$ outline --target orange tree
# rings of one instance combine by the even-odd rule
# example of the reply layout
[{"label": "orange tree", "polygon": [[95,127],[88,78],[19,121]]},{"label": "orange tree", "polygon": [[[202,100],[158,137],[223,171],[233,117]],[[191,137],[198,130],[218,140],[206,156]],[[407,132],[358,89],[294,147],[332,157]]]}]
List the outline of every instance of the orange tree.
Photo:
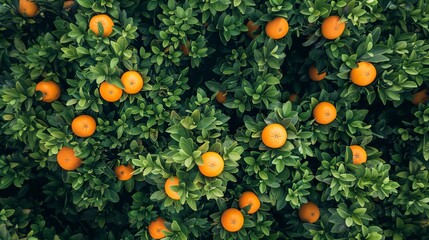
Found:
[{"label": "orange tree", "polygon": [[[429,116],[427,91],[429,75],[429,3],[424,0],[395,1],[251,0],[95,0],[0,0],[0,239],[151,239],[284,239],[303,238],[326,239],[415,239],[429,234]],[[258,203],[256,212],[249,213],[252,206],[243,206],[238,202],[244,192],[252,192],[253,202]],[[328,111],[318,107],[322,102],[330,103]],[[267,126],[276,126],[277,130],[262,132]],[[83,115],[88,121],[73,121]],[[69,154],[63,157],[62,149],[69,149]]]}]

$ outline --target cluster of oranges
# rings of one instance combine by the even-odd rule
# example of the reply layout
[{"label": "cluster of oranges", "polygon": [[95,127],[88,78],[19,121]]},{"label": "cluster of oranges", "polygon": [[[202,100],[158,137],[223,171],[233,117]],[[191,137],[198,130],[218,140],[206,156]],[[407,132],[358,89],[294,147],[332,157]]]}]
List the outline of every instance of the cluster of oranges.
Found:
[{"label": "cluster of oranges", "polygon": [[[39,12],[39,6],[34,2],[30,0],[19,0],[18,5],[18,12],[23,16],[29,18],[35,17]],[[64,8],[67,12],[68,11],[73,7],[75,3],[74,0],[65,0],[63,4],[63,10]]]},{"label": "cluster of oranges", "polygon": [[[244,225],[244,215],[239,209],[235,208],[228,208],[222,212],[220,222],[223,228],[229,232],[236,232],[242,229]],[[261,203],[258,197],[253,191],[247,191],[242,193],[238,200],[238,204],[240,209],[246,209],[248,214],[252,214],[257,212],[259,210]],[[165,220],[159,216],[158,218],[150,223],[148,227],[148,231],[150,236],[155,239],[159,239],[164,238],[169,231],[165,224]],[[174,199],[180,199],[176,192],[169,188],[172,186],[178,185],[178,181],[177,177],[171,177],[166,181],[165,186],[165,190],[168,196]]]},{"label": "cluster of oranges", "polygon": [[[377,73],[375,66],[369,62],[359,62],[356,68],[351,69],[350,74],[350,78],[351,82],[359,86],[368,86],[375,80]],[[332,40],[336,39],[342,35],[346,28],[346,22],[338,16],[330,16],[324,20],[321,26],[321,34],[325,39]],[[289,25],[287,20],[282,17],[277,17],[267,23],[265,27],[265,32],[268,37],[276,40],[281,39],[286,36],[289,31]],[[316,81],[321,81],[326,77],[327,73],[325,72],[319,72],[314,64],[308,68],[308,74],[311,80]],[[256,24],[251,20],[249,20],[246,25],[248,30],[247,35],[253,39],[257,37],[255,33],[259,28],[260,26]],[[227,92],[221,91],[216,94],[216,99],[219,103],[224,104]]]},{"label": "cluster of oranges", "polygon": [[[101,83],[99,89],[100,95],[106,102],[115,102],[120,99],[124,91],[128,94],[136,94],[143,88],[143,79],[137,71],[127,71],[122,75],[121,80],[125,90],[113,84],[105,81]],[[276,149],[283,147],[287,140],[287,132],[285,127],[277,123],[273,123],[264,128],[261,135],[262,142],[269,148]],[[206,152],[201,156],[203,164],[197,166],[201,174],[210,178],[219,176],[224,168],[224,160],[220,154],[215,152]],[[360,86],[366,86],[372,83],[376,76],[376,69],[370,62],[359,62],[357,68],[351,69],[350,78],[353,83]],[[239,231],[244,226],[244,217],[241,211],[235,208],[230,208],[222,212],[221,219],[221,224],[226,231],[233,232]],[[107,14],[100,14],[91,18],[89,27],[95,35],[102,37],[109,37],[113,31],[114,22]],[[315,122],[322,125],[331,124],[336,118],[337,112],[335,106],[328,102],[319,102],[312,111]],[[96,122],[91,116],[82,115],[75,118],[72,123],[72,130],[77,137],[90,137],[96,131]],[[331,16],[324,20],[321,29],[321,33],[325,38],[330,40],[338,38],[345,31],[345,22],[342,22],[338,16]],[[277,17],[266,24],[265,31],[266,35],[273,39],[281,39],[289,32],[289,25],[285,18]],[[73,170],[81,166],[81,159],[76,157],[73,149],[64,146],[58,153],[57,158],[59,165],[66,170]],[[42,101],[49,102],[57,100],[60,95],[60,88],[54,81],[42,81],[36,86],[36,90],[43,93]],[[240,209],[247,209],[247,214],[254,214],[260,207],[260,200],[254,192],[246,191],[240,197],[238,202]],[[311,223],[317,221],[320,215],[319,209],[315,203],[309,202],[302,205],[298,212],[299,218],[303,221]],[[168,231],[163,218],[159,217],[150,223],[148,230],[151,237],[155,239],[163,238]],[[165,181],[164,188],[166,195],[173,200],[180,200],[178,189],[180,182],[179,177],[172,176]],[[360,146],[354,145],[349,147],[353,154],[353,164],[365,163],[367,156],[366,151]],[[132,166],[119,165],[114,170],[119,180],[125,181],[131,178],[134,170]],[[322,81],[326,76],[326,72],[320,73],[313,64],[308,71],[309,78],[315,81]],[[250,20],[247,24],[249,37],[254,38],[258,36],[253,33],[260,28]],[[216,100],[222,104],[226,101],[227,92],[221,91],[216,94]]]},{"label": "cluster of oranges", "polygon": [[[105,81],[100,84],[99,89],[100,95],[106,102],[115,102],[120,99],[124,91],[128,94],[136,94],[142,90],[144,83],[142,76],[136,71],[130,70],[122,74],[121,79],[123,89],[115,85]],[[78,137],[85,138],[92,136],[95,132],[97,126],[96,121],[92,116],[86,115],[79,115],[72,120],[71,127],[73,133]],[[108,16],[104,14],[100,14],[92,17],[89,23],[89,28],[96,35],[102,37],[107,37],[112,34],[114,24],[112,19]],[[45,80],[37,83],[35,89],[42,94],[40,101],[50,103],[59,99],[61,94],[61,89],[59,84],[51,80]],[[63,146],[57,154],[57,161],[60,167],[68,171],[77,169],[83,161],[75,155],[75,151],[71,147]],[[38,7],[36,3],[26,0],[20,0],[19,5],[19,10],[21,14],[28,17],[32,17],[36,15],[38,11]],[[118,165],[114,170],[119,180],[125,181],[130,179],[134,170],[131,165]],[[65,9],[73,6],[74,1],[66,1],[64,4]]]},{"label": "cluster of oranges", "polygon": [[113,84],[109,83],[105,81],[101,83],[99,89],[100,95],[105,101],[110,102],[114,102],[118,101],[121,97],[124,91],[129,94],[135,94],[141,91],[144,83],[143,79],[139,73],[135,71],[130,70],[125,72],[121,77],[121,81],[125,89],[123,90],[119,87]]},{"label": "cluster of oranges", "polygon": [[[262,130],[261,137],[263,144],[269,148],[276,149],[283,147],[286,143],[288,134],[286,128],[282,125],[278,123],[273,123],[268,125]],[[372,83],[376,77],[376,69],[370,62],[359,62],[357,68],[353,68],[350,73],[350,80],[355,84],[359,86],[366,86]],[[329,102],[320,102],[314,107],[313,112],[314,121],[321,125],[326,125],[331,123],[337,118],[337,111],[335,106]],[[321,28],[322,36],[329,40],[337,39],[345,31],[345,22],[341,21],[340,17],[336,16],[331,16],[323,21]],[[265,31],[268,37],[275,39],[279,39],[283,37],[287,34],[289,27],[287,21],[282,18],[277,18],[266,24]],[[316,222],[320,216],[320,211],[317,205],[311,201],[301,205],[298,213],[299,217],[302,221],[312,223]],[[366,162],[367,153],[361,146],[355,145],[350,146],[353,157],[353,164],[360,164]],[[321,81],[326,77],[327,73],[318,71],[315,65],[311,65],[308,70],[308,74],[311,80],[316,81]],[[253,33],[257,28],[254,27],[253,22],[247,25],[249,30],[248,35],[254,37]],[[297,94],[289,96],[291,101],[296,101]]]},{"label": "cluster of oranges", "polygon": [[[238,205],[241,210],[237,208],[229,208],[222,212],[220,222],[223,228],[230,232],[240,231],[244,225],[244,216],[242,212],[247,210],[247,214],[254,214],[260,209],[261,203],[257,195],[252,191],[247,191],[242,193],[238,200]],[[124,92],[131,95],[139,93],[145,84],[143,78],[138,71],[130,70],[123,73],[120,79],[122,86],[105,81],[100,84],[99,91],[101,98],[107,102],[116,102],[120,100]],[[285,145],[288,137],[287,130],[284,126],[278,123],[273,123],[266,126],[261,132],[261,142],[270,149],[280,149]],[[357,86],[364,87],[369,85],[375,81],[377,74],[375,66],[369,62],[362,61],[357,63],[357,67],[351,69],[349,76],[350,81]],[[201,155],[203,164],[197,166],[202,175],[209,178],[219,177],[224,169],[224,159],[218,152],[207,152]],[[323,21],[320,30],[321,35],[328,40],[334,40],[340,37],[346,29],[346,22],[338,16],[330,16]],[[81,115],[74,118],[71,124],[72,131],[77,137],[86,138],[91,136],[95,133],[97,125],[96,120],[90,115]],[[97,37],[110,37],[114,30],[114,22],[107,14],[99,14],[92,17],[89,22],[89,28]],[[313,117],[316,124],[327,125],[335,121],[337,114],[337,108],[331,102],[320,102],[313,109]],[[265,33],[267,37],[276,40],[284,38],[289,31],[289,24],[286,18],[276,17],[265,25]],[[81,166],[82,160],[76,156],[75,152],[72,148],[65,146],[57,153],[57,161],[60,167],[65,170],[74,170]],[[60,85],[54,81],[47,80],[37,83],[35,90],[42,93],[41,101],[50,103],[59,99],[61,95]],[[316,222],[320,216],[319,206],[312,202],[308,202],[300,206],[298,216],[302,221],[312,223]],[[159,217],[148,225],[148,232],[153,239],[163,239],[168,231],[163,218]],[[172,176],[165,180],[164,189],[167,196],[174,200],[181,200],[181,194],[179,194],[180,180],[177,176]],[[26,17],[35,17],[39,11],[38,5],[30,0],[19,0],[19,12]],[[367,153],[364,148],[358,145],[349,146],[352,153],[353,164],[361,164],[367,161]],[[126,181],[132,178],[134,169],[131,165],[119,165],[113,170],[120,181]],[[312,81],[323,81],[327,75],[327,71],[319,71],[314,64],[309,67],[307,74]],[[253,39],[257,37],[256,33],[260,26],[249,20],[246,25],[248,29],[247,35]],[[428,100],[427,88],[416,94],[412,102],[416,104]],[[219,91],[216,96],[217,103],[223,104],[227,99],[227,92]],[[180,45],[184,55],[189,55],[190,44],[188,40],[185,44]],[[64,9],[69,9],[75,1],[64,1]],[[290,100],[293,101],[299,97],[292,93]]]}]

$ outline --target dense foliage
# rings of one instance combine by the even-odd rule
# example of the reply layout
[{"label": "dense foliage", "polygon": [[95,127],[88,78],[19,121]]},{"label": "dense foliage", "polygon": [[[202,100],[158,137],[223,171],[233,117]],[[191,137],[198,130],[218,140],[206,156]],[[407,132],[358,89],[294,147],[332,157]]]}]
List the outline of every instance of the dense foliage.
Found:
[{"label": "dense foliage", "polygon": [[[295,238],[334,239],[416,239],[429,234],[429,107],[424,100],[416,103],[415,94],[429,85],[429,2],[425,0],[294,0],[76,0],[73,6],[64,8],[64,0],[33,0],[39,7],[36,17],[29,17],[19,13],[19,0],[0,0],[0,239],[149,239],[148,224],[160,216],[168,227],[167,239],[291,239]],[[220,223],[221,213],[228,208],[238,208],[238,199],[243,191],[255,191],[261,202],[261,208],[253,215],[242,210],[245,226],[238,232],[227,232]],[[143,76],[144,86],[138,94],[123,94],[118,102],[107,102],[100,96],[99,87],[103,80],[122,88],[121,75],[128,70],[135,70]],[[261,140],[261,132],[269,123],[279,123],[286,128],[288,136],[285,146],[275,149],[266,147]],[[225,161],[224,171],[217,177],[204,177],[199,170],[203,152],[219,152]],[[367,86],[359,86],[349,81],[350,72],[361,61],[371,62],[377,69],[376,81]],[[71,129],[72,119],[83,114],[91,115],[97,122],[96,133],[87,139],[76,136]],[[320,29],[323,20],[332,15],[339,15],[347,24],[341,37],[331,40],[323,37]],[[97,36],[89,27],[91,17],[101,13],[108,14],[114,21],[113,33],[107,37]],[[324,101],[333,103],[337,111],[336,120],[326,125],[315,123],[312,112],[316,105]],[[72,148],[83,164],[75,170],[65,171],[57,163],[57,154],[64,145]],[[49,79],[59,84],[62,96],[51,103],[41,102],[42,93],[36,90],[36,83]],[[290,29],[285,37],[276,40],[266,36],[265,25],[277,16],[287,19]],[[309,200],[320,208],[320,218],[314,223],[305,223],[298,218],[298,208]],[[177,176],[181,184],[172,190],[178,191],[180,199],[174,200],[166,195],[163,184],[171,176]],[[360,145],[367,151],[367,163],[353,165],[350,145]],[[119,181],[113,169],[120,164],[132,166],[135,170],[130,180]],[[307,73],[311,64],[328,75],[321,81],[311,81]],[[246,25],[250,19],[258,26],[253,39]],[[226,92],[226,101],[220,104],[216,99],[218,92]]]}]

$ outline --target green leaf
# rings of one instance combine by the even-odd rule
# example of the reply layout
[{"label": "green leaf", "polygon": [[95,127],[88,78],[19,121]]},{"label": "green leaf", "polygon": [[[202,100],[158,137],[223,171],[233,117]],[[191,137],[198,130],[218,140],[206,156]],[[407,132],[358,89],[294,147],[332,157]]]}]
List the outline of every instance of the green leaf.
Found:
[{"label": "green leaf", "polygon": [[345,222],[346,226],[351,227],[353,224],[353,218],[351,217],[347,217],[345,220]]},{"label": "green leaf", "polygon": [[0,239],[5,240],[11,240],[11,237],[7,229],[5,224],[0,224]]},{"label": "green leaf", "polygon": [[181,230],[181,229],[178,223],[176,223],[178,222],[174,220],[171,224],[171,230],[172,230],[176,232],[182,231]]},{"label": "green leaf", "polygon": [[193,151],[192,140],[188,139],[190,140],[183,138],[185,137],[181,137],[179,143],[179,145],[180,149],[184,151],[187,155],[188,156],[192,156]]},{"label": "green leaf", "polygon": [[90,8],[93,2],[94,1],[88,0],[77,0],[78,4],[83,7],[86,8]]},{"label": "green leaf", "polygon": [[201,130],[205,129],[209,130],[214,128],[214,125],[212,125],[216,119],[215,117],[205,117],[200,120],[197,125],[197,129]]}]

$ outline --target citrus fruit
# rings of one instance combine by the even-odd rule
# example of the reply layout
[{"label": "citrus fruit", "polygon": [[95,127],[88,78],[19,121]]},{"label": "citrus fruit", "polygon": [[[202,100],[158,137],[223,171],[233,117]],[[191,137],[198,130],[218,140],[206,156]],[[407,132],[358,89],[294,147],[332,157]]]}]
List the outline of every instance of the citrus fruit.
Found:
[{"label": "citrus fruit", "polygon": [[30,0],[19,0],[19,4],[18,11],[22,16],[27,17],[32,17],[36,16],[39,10],[39,8],[37,4]]},{"label": "citrus fruit", "polygon": [[357,145],[351,145],[350,148],[352,152],[353,164],[361,164],[366,162],[367,160],[367,154],[366,152],[361,146]]},{"label": "citrus fruit", "polygon": [[272,148],[279,148],[283,146],[286,142],[287,138],[287,131],[281,124],[275,123],[266,126],[263,130],[261,136],[262,141],[267,147]]},{"label": "citrus fruit", "polygon": [[167,195],[168,196],[171,198],[175,200],[179,200],[180,198],[180,197],[177,191],[171,189],[171,186],[179,186],[179,180],[177,177],[173,176],[173,177],[168,178],[165,182],[164,188]]},{"label": "citrus fruit", "polygon": [[81,159],[75,156],[75,153],[73,149],[65,146],[61,148],[57,155],[57,161],[61,168],[65,170],[74,170],[78,168],[81,164]]},{"label": "citrus fruit", "polygon": [[253,24],[255,23],[251,20],[249,20],[246,25],[248,30],[246,33],[249,38],[253,39],[257,37],[257,35],[254,35],[254,32],[259,29],[259,25]]},{"label": "citrus fruit", "polygon": [[139,92],[143,87],[144,84],[143,79],[139,73],[131,70],[132,71],[127,71],[121,76],[121,80],[124,86],[124,91],[129,94],[135,94]]},{"label": "citrus fruit", "polygon": [[79,137],[89,137],[93,135],[96,130],[96,122],[94,118],[88,115],[81,115],[73,119],[72,124],[72,130],[75,135]]},{"label": "citrus fruit", "polygon": [[319,81],[323,80],[326,76],[326,72],[319,73],[319,72],[316,67],[315,65],[311,65],[308,70],[308,74],[311,80],[315,81]]},{"label": "citrus fruit", "polygon": [[103,37],[107,37],[111,35],[113,31],[114,22],[113,21],[108,15],[104,14],[99,14],[94,16],[93,16],[90,21],[89,24],[90,29],[96,34],[94,35],[100,36],[99,27],[100,25],[103,30],[103,34],[102,35]]},{"label": "citrus fruit", "polygon": [[214,152],[207,152],[202,155],[203,164],[198,166],[199,170],[204,176],[209,177],[215,177],[221,174],[224,168],[224,159],[218,153]]},{"label": "citrus fruit", "polygon": [[99,88],[99,90],[100,94],[103,99],[109,102],[115,102],[119,100],[121,98],[123,91],[122,89],[114,85],[107,82],[102,82]]},{"label": "citrus fruit", "polygon": [[63,6],[63,10],[64,8],[67,12],[68,11],[74,6],[75,2],[72,0],[68,0],[70,1],[64,1]]},{"label": "citrus fruit", "polygon": [[61,93],[61,90],[59,86],[56,82],[52,81],[40,81],[40,82],[36,84],[36,86],[35,90],[38,91],[42,92],[43,95],[41,101],[50,103],[56,100],[60,97]]},{"label": "citrus fruit", "polygon": [[359,62],[357,68],[353,68],[350,72],[350,80],[355,84],[359,86],[366,86],[370,84],[375,80],[377,73],[375,66],[372,63],[368,62]]},{"label": "citrus fruit", "polygon": [[424,89],[419,91],[414,94],[411,102],[415,105],[419,105],[418,104],[427,102],[429,98],[428,93],[428,89]]},{"label": "citrus fruit", "polygon": [[299,210],[298,213],[300,219],[305,222],[312,223],[316,222],[319,219],[320,215],[320,211],[318,207],[315,203],[309,201],[309,202],[306,203],[301,205]]},{"label": "citrus fruit", "polygon": [[321,26],[321,30],[322,36],[326,38],[327,39],[332,40],[337,38],[341,36],[345,29],[346,23],[341,21],[339,16],[330,16],[324,20]]},{"label": "citrus fruit", "polygon": [[114,171],[118,179],[122,181],[126,181],[132,178],[134,169],[133,168],[131,165],[126,165],[128,166],[122,165],[118,165],[120,166],[115,167]]},{"label": "citrus fruit", "polygon": [[219,91],[216,95],[216,99],[218,103],[223,104],[226,100],[227,93],[223,91]]},{"label": "citrus fruit", "polygon": [[160,217],[158,217],[158,218],[150,223],[148,227],[148,231],[151,237],[155,239],[160,239],[165,237],[166,236],[164,232],[164,231],[168,231],[164,223],[166,221]]},{"label": "citrus fruit", "polygon": [[245,207],[250,205],[251,206],[249,210],[248,209],[248,214],[252,214],[256,212],[260,207],[260,201],[256,194],[255,193],[250,191],[245,191],[247,192],[243,192],[241,196],[239,198],[239,206],[241,209]]},{"label": "citrus fruit", "polygon": [[273,39],[280,39],[287,35],[289,29],[289,25],[287,20],[281,17],[277,17],[266,24],[265,29],[267,36]]},{"label": "citrus fruit", "polygon": [[236,232],[240,230],[243,227],[244,223],[244,217],[242,213],[237,209],[233,208],[229,208],[222,213],[221,218],[221,223],[224,229],[230,232]]},{"label": "citrus fruit", "polygon": [[336,117],[337,114],[336,109],[334,105],[328,102],[319,102],[313,110],[313,116],[316,122],[320,124],[328,124],[334,121]]}]

